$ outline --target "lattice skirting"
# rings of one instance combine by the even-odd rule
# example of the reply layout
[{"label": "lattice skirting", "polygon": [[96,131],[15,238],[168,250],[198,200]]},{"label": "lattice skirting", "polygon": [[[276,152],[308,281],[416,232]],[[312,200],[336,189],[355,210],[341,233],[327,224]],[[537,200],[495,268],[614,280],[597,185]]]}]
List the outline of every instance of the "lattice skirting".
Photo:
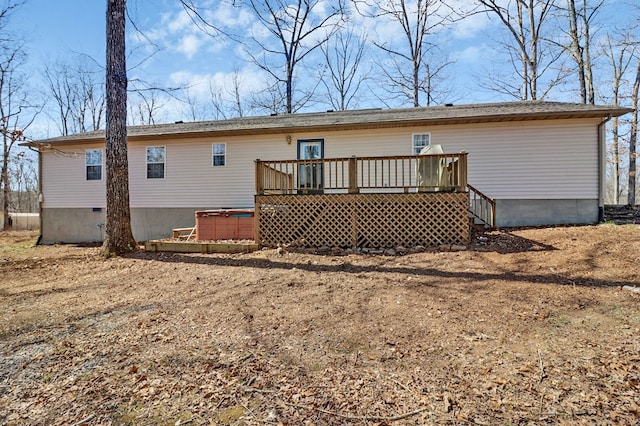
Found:
[{"label": "lattice skirting", "polygon": [[396,247],[432,246],[444,244],[468,244],[470,234],[468,213],[469,197],[467,193],[413,193],[409,194],[344,194],[256,196],[257,243],[267,247],[274,247],[285,244],[308,247]]}]

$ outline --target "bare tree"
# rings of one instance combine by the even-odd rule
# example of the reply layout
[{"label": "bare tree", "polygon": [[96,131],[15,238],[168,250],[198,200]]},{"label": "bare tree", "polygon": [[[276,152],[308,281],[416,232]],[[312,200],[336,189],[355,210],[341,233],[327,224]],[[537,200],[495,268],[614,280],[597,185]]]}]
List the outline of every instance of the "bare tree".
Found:
[{"label": "bare tree", "polygon": [[239,70],[235,69],[231,75],[231,83],[230,88],[226,85],[217,85],[211,82],[209,87],[210,101],[212,108],[213,106],[214,119],[225,119],[233,117],[244,117],[249,107],[247,104],[246,96],[243,92],[242,87],[243,87],[242,80]]},{"label": "bare tree", "polygon": [[230,108],[234,117],[241,117],[245,116],[246,112],[245,110],[246,108],[241,91],[242,83],[239,71],[235,69],[232,75],[232,89],[226,92],[232,97],[231,107]]},{"label": "bare tree", "polygon": [[[33,122],[40,110],[39,106],[33,104],[34,97],[27,86],[27,77],[23,72],[26,58],[24,48],[18,41],[5,39],[0,45],[0,144],[2,149],[0,159],[0,194],[2,198],[2,210],[4,217],[2,228],[7,229],[9,225],[9,207],[12,184],[11,165],[18,166],[23,157],[22,155],[13,155],[18,143],[26,140],[25,131]],[[11,2],[4,5],[10,10],[4,9],[0,10],[0,27],[7,27],[3,19],[8,19],[10,13],[17,5],[23,3]]]},{"label": "bare tree", "polygon": [[[250,96],[250,109],[258,111],[263,111],[274,114],[288,113],[286,105],[286,95],[284,87],[277,82],[275,82]],[[309,100],[309,95],[307,95],[304,103]],[[299,101],[297,105],[302,105],[303,101]]]},{"label": "bare tree", "polygon": [[504,79],[497,78],[494,74],[490,83],[483,82],[486,87],[522,100],[530,100],[543,99],[553,87],[557,85],[565,76],[559,72],[547,80],[546,87],[541,86],[543,75],[552,70],[552,66],[560,59],[561,51],[552,48],[552,44],[545,41],[552,37],[546,30],[546,24],[551,20],[553,7],[556,0],[475,0],[482,6],[484,11],[498,18],[507,32],[511,41],[504,44],[517,77],[515,85]]},{"label": "bare tree", "polygon": [[579,83],[581,102],[587,104],[595,104],[595,91],[593,77],[593,66],[592,53],[593,36],[597,30],[594,26],[598,14],[605,2],[604,0],[566,0],[566,5],[557,7],[566,20],[567,24],[566,29],[562,31],[566,34],[568,42],[564,43],[560,41],[556,42],[570,57],[575,67],[575,73]]},{"label": "bare tree", "polygon": [[104,69],[98,69],[95,65],[91,68],[86,65],[82,65],[78,72],[79,89],[80,95],[78,105],[79,112],[76,122],[81,132],[96,130],[102,128],[104,118],[106,102],[104,87]]},{"label": "bare tree", "polygon": [[[611,79],[607,82],[606,86],[611,88],[611,97],[606,100],[614,106],[621,106],[625,97],[624,88],[630,85],[629,81],[626,77],[632,65],[638,46],[637,44],[630,41],[630,35],[623,35],[619,41],[613,41],[609,33],[603,43],[602,50],[610,65],[611,75]],[[612,157],[611,161],[612,165],[611,181],[612,191],[612,200],[613,204],[618,204],[620,199],[621,191],[620,179],[621,171],[620,167],[622,150],[621,152],[623,120],[617,116],[612,119],[612,132],[611,145]]]},{"label": "bare tree", "polygon": [[[388,87],[391,95],[411,102],[412,106],[431,105],[439,98],[443,99],[449,94],[445,84],[446,78],[444,74],[450,62],[442,59],[443,55],[438,50],[437,44],[429,41],[429,37],[434,35],[444,28],[451,11],[443,0],[384,0],[377,2],[363,2],[366,6],[365,16],[375,19],[389,19],[400,27],[403,40],[402,45],[397,46],[384,41],[374,41],[374,45],[390,56],[390,63],[385,62],[382,71],[389,83]],[[425,96],[421,101],[421,94]]]},{"label": "bare tree", "polygon": [[0,194],[2,201],[3,222],[2,229],[7,229],[9,225],[9,202],[11,187],[10,165],[13,159],[12,155],[17,142],[24,140],[23,130],[29,125],[32,120],[23,125],[24,117],[30,106],[25,88],[26,77],[20,72],[25,63],[25,56],[23,46],[11,37],[12,32],[9,26],[12,13],[25,3],[21,1],[6,0],[0,6],[0,138],[2,150],[0,160]]},{"label": "bare tree", "polygon": [[[198,4],[192,0],[179,0],[183,7],[183,8],[191,20],[197,27],[202,32],[212,37],[217,37],[223,34],[227,36],[232,36],[224,31],[214,23],[213,23],[206,12],[206,9],[200,4]],[[235,6],[237,0],[231,0]]]},{"label": "bare tree", "polygon": [[322,83],[326,89],[327,97],[334,110],[346,110],[356,105],[361,86],[368,80],[370,71],[362,72],[362,63],[367,50],[365,42],[366,35],[363,30],[359,35],[355,33],[353,28],[337,31],[334,38],[321,48],[326,68],[321,79]]},{"label": "bare tree", "polygon": [[38,179],[36,163],[35,159],[27,152],[21,151],[16,154],[15,159],[10,170],[12,186],[13,189],[11,198],[12,210],[16,212],[34,213],[38,211],[37,192],[38,194]]},{"label": "bare tree", "polygon": [[216,120],[227,119],[226,101],[223,94],[223,88],[216,86],[212,83],[210,83],[209,92],[209,100],[213,110],[213,119]]},{"label": "bare tree", "polygon": [[104,87],[104,70],[85,57],[79,56],[75,62],[67,61],[59,61],[46,67],[44,71],[44,77],[48,90],[48,96],[54,101],[58,115],[57,123],[61,133],[65,135],[95,130],[102,128],[104,117],[105,102]]},{"label": "bare tree", "polygon": [[24,66],[24,58],[22,47],[20,46],[12,50],[3,50],[0,56],[0,137],[2,149],[0,172],[0,186],[2,198],[2,209],[4,216],[3,229],[8,229],[10,193],[12,187],[11,172],[11,164],[18,166],[23,157],[13,155],[18,143],[26,140],[25,131],[33,122],[40,110],[38,106],[31,104],[29,90],[25,87],[26,77],[20,73],[20,68]]},{"label": "bare tree", "polygon": [[190,121],[201,121],[205,120],[210,117],[208,110],[202,102],[197,95],[198,91],[193,88],[195,87],[186,87],[183,92],[182,100],[184,107],[181,114],[185,117]]},{"label": "bare tree", "polygon": [[10,36],[11,32],[6,30],[10,22],[10,18],[13,12],[23,6],[27,2],[24,0],[3,0],[0,6],[0,45],[3,47],[9,44],[14,41]]},{"label": "bare tree", "polygon": [[[311,99],[317,83],[305,86],[296,84],[296,70],[310,54],[325,44],[340,26],[343,19],[343,7],[340,0],[295,0],[291,3],[284,0],[247,0],[256,15],[258,20],[267,31],[270,37],[255,34],[251,37],[259,52],[246,51],[255,65],[267,73],[274,82],[270,89],[269,94],[282,93],[284,104],[282,108],[275,105],[274,113],[282,110],[287,113],[295,112],[305,105]],[[269,96],[270,100],[277,100],[277,97]],[[266,102],[260,102],[265,106]]]},{"label": "bare tree", "polygon": [[105,256],[117,255],[134,250],[136,245],[131,228],[131,217],[129,199],[127,142],[127,131],[126,127],[127,119],[127,81],[125,47],[125,26],[126,0],[107,0],[106,33],[106,112],[106,202],[107,200],[105,235],[102,251]]},{"label": "bare tree", "polygon": [[169,101],[160,95],[164,92],[159,89],[141,89],[128,92],[134,96],[134,100],[128,102],[130,113],[129,120],[130,124],[151,125],[157,122],[159,113],[168,102]]},{"label": "bare tree", "polygon": [[628,190],[627,203],[632,206],[636,206],[636,186],[637,164],[637,145],[639,126],[639,121],[638,109],[640,106],[639,98],[640,92],[640,58],[638,56],[634,82],[631,94],[631,105],[633,109],[631,121],[631,125],[629,142],[628,163]]}]

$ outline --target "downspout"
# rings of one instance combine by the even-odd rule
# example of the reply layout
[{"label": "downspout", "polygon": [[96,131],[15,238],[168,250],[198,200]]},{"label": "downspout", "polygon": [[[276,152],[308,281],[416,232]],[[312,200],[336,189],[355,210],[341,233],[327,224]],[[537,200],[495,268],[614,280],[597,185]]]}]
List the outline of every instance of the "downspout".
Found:
[{"label": "downspout", "polygon": [[598,130],[598,223],[605,222],[604,200],[606,191],[606,123],[611,120],[612,117],[610,113],[606,118],[599,123],[597,128]]},{"label": "downspout", "polygon": [[39,235],[35,244],[40,246],[43,236],[43,221],[42,214],[43,210],[42,206],[43,202],[42,183],[42,172],[43,168],[42,161],[42,146],[36,144],[37,150],[32,147],[31,145],[27,145],[31,151],[37,152],[38,156],[38,201],[39,227],[40,231]]},{"label": "downspout", "polygon": [[39,212],[40,232],[39,236],[36,242],[36,245],[40,245],[44,235],[43,228],[43,201],[43,168],[42,153],[42,149],[40,146],[38,149],[38,200]]}]

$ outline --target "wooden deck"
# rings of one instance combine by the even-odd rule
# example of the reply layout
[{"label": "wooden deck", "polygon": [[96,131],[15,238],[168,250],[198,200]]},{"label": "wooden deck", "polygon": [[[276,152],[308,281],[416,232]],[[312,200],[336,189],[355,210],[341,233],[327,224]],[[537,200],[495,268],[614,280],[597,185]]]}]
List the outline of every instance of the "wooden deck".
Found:
[{"label": "wooden deck", "polygon": [[406,247],[469,243],[471,217],[493,221],[495,202],[467,184],[467,153],[379,157],[358,157],[310,160],[256,161],[256,194],[255,198],[256,242],[262,246],[273,247],[280,245],[350,247]]},{"label": "wooden deck", "polygon": [[421,155],[374,157],[355,157],[309,160],[256,161],[256,195],[306,194],[313,193],[351,194],[365,192],[373,193],[450,192],[466,192],[467,180],[467,152],[452,154]]}]

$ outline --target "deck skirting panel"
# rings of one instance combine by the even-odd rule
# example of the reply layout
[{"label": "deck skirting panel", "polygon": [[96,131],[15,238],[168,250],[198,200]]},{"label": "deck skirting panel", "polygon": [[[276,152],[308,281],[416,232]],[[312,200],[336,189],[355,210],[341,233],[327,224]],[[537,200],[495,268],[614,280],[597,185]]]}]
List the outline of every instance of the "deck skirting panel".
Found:
[{"label": "deck skirting panel", "polygon": [[444,193],[349,194],[277,195],[256,195],[255,200],[256,222],[257,226],[256,243],[266,247],[275,247],[279,245],[288,245],[304,247],[396,247],[435,246],[445,244],[468,244],[470,236],[468,211],[469,207],[469,195],[465,192]]}]

